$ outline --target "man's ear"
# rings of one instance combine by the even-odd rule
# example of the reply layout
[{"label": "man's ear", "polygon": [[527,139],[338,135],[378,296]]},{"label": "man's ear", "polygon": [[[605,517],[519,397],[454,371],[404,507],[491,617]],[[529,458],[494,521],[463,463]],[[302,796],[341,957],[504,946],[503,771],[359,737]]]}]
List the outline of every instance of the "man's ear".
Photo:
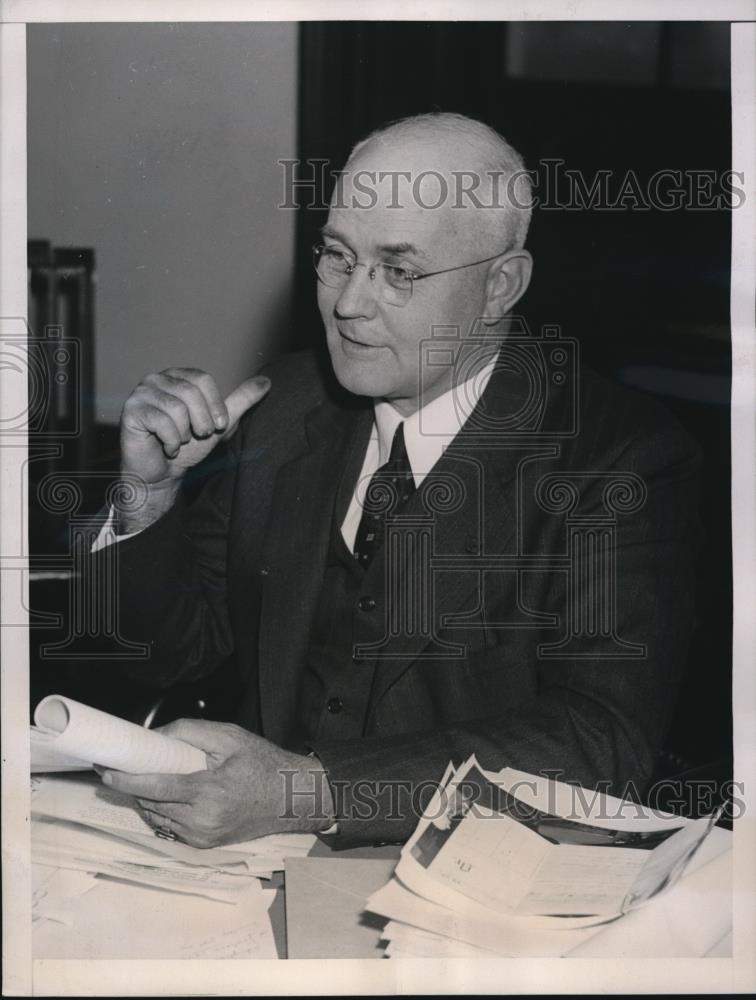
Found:
[{"label": "man's ear", "polygon": [[517,249],[506,252],[490,264],[486,288],[486,302],[482,320],[485,325],[494,325],[507,315],[526,291],[532,274],[533,261],[529,252],[523,249]]}]

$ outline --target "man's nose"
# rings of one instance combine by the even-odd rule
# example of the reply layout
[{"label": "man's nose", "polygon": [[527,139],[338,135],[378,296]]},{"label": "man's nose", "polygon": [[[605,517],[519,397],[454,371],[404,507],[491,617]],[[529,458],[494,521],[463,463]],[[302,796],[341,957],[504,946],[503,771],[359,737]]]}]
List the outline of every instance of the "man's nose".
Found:
[{"label": "man's nose", "polygon": [[377,310],[377,288],[378,276],[371,266],[358,264],[347,278],[335,305],[336,311],[340,316],[347,318],[372,318]]}]

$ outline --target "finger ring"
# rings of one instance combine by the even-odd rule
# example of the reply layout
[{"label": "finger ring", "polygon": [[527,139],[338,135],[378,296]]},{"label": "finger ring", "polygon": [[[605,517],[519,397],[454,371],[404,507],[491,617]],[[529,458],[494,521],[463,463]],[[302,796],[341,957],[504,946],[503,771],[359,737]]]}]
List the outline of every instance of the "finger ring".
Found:
[{"label": "finger ring", "polygon": [[155,828],[154,832],[157,837],[165,840],[176,841],[177,837],[176,833],[166,826]]}]

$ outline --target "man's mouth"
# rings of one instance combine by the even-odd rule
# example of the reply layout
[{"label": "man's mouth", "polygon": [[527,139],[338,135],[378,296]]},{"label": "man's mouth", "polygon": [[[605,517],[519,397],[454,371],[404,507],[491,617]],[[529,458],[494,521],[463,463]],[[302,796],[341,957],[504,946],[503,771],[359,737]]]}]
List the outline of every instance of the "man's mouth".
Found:
[{"label": "man's mouth", "polygon": [[343,341],[348,345],[355,348],[372,349],[378,349],[383,345],[367,342],[339,329],[339,334]]}]

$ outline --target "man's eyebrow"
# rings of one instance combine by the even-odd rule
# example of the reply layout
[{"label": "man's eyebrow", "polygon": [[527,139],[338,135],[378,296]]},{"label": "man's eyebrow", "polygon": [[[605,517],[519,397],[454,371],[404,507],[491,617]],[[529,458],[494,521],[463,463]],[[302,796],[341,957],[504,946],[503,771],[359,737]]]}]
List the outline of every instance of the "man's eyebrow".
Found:
[{"label": "man's eyebrow", "polygon": [[408,255],[415,256],[422,259],[428,259],[426,254],[412,243],[404,241],[393,244],[388,244],[379,246],[379,251],[386,254],[393,255]]},{"label": "man's eyebrow", "polygon": [[321,237],[324,237],[336,239],[346,242],[346,241],[334,227],[327,223],[319,228],[319,233]]},{"label": "man's eyebrow", "polygon": [[[406,241],[401,241],[396,243],[380,245],[377,249],[382,254],[398,256],[403,255],[409,255],[417,257],[421,259],[428,260],[428,255],[411,243]],[[329,238],[338,240],[348,245],[348,242],[338,229],[327,223],[319,229],[320,236],[324,238]]]}]

